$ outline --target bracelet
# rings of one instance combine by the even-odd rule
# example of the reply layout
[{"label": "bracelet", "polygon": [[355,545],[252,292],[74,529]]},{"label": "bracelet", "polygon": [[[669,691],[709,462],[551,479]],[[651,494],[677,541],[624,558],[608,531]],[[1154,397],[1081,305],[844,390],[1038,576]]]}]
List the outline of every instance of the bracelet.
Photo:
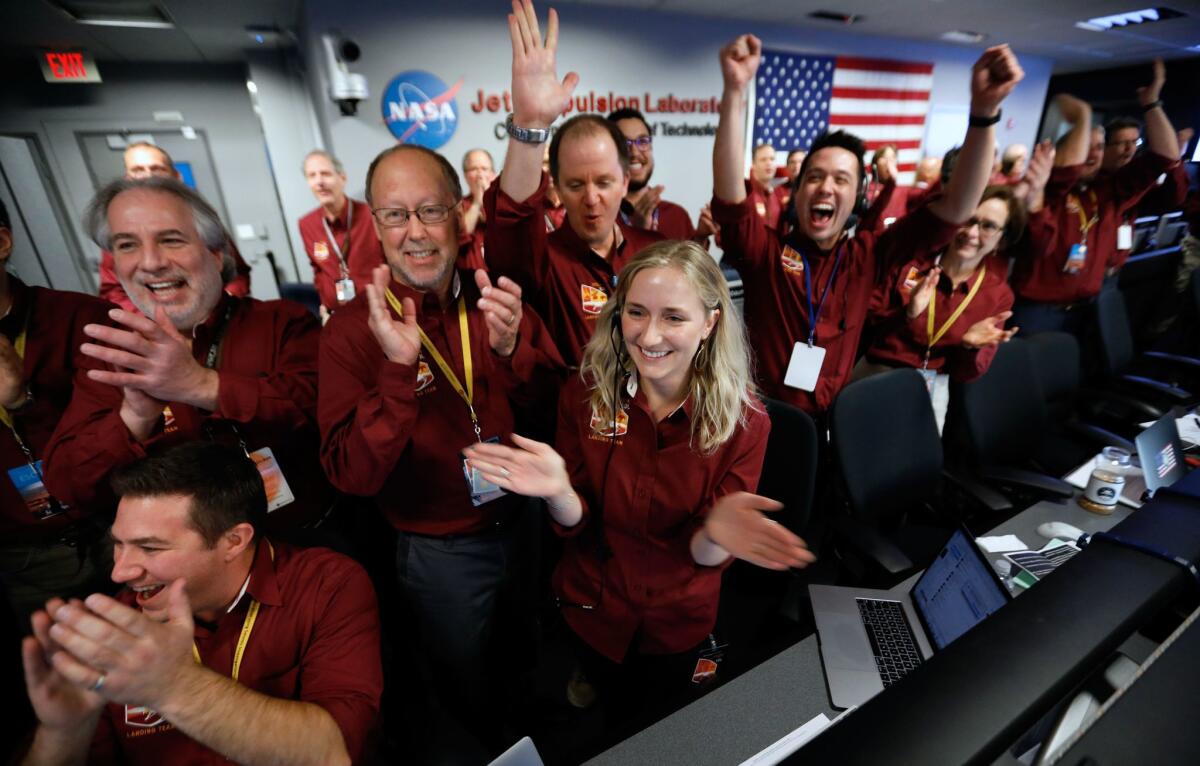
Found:
[{"label": "bracelet", "polygon": [[1157,108],[1163,108],[1163,103],[1161,99],[1156,99],[1156,100],[1148,104],[1141,106],[1143,115]]},{"label": "bracelet", "polygon": [[1000,121],[1002,114],[1002,110],[997,110],[996,115],[989,117],[980,117],[973,114],[969,116],[969,127],[976,128],[985,128],[996,124]]}]

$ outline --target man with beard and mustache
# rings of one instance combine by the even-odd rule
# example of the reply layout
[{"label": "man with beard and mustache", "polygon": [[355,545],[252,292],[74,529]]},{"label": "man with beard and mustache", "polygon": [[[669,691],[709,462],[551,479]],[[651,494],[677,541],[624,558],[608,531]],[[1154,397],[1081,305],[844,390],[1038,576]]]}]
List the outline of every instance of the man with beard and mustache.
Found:
[{"label": "man with beard and mustache", "polygon": [[942,196],[896,222],[882,234],[863,224],[850,237],[851,217],[865,214],[865,146],[860,139],[840,131],[821,136],[812,143],[792,198],[798,224],[786,237],[771,229],[757,213],[742,180],[748,87],[761,61],[761,42],[752,35],[742,35],[724,47],[719,55],[724,82],[719,125],[713,152],[714,178],[713,215],[721,229],[725,254],[743,276],[747,330],[758,355],[758,382],[764,393],[815,414],[823,413],[849,379],[874,290],[886,277],[890,267],[906,254],[920,250],[934,252],[950,242],[958,228],[973,215],[991,171],[995,125],[1002,102],[1024,75],[1008,46],[989,47],[974,65],[971,78],[971,116],[960,158]]},{"label": "man with beard and mustache", "polygon": [[297,303],[232,297],[222,290],[221,266],[229,257],[227,235],[214,209],[197,193],[174,179],[154,178],[115,180],[98,192],[85,213],[85,228],[95,243],[114,253],[117,276],[141,314],[118,309],[108,312],[113,325],[89,324],[82,329],[90,341],[79,346],[82,354],[100,363],[100,368],[77,372],[72,399],[46,451],[46,484],[53,495],[78,508],[110,511],[114,504],[107,480],[112,471],[160,448],[182,441],[205,438],[239,445],[256,460],[266,479],[271,507],[267,529],[286,534],[300,526],[320,524],[334,497],[319,468],[316,399],[318,320]]},{"label": "man with beard and mustache", "polygon": [[629,189],[621,205],[621,219],[625,224],[658,232],[668,239],[686,240],[692,239],[703,244],[713,232],[710,219],[701,218],[701,227],[694,227],[686,210],[681,206],[660,198],[665,188],[661,185],[649,186],[655,167],[652,134],[644,116],[636,109],[624,108],[610,113],[606,119],[615,124],[625,137],[630,156]]},{"label": "man with beard and mustache", "polygon": [[[1146,127],[1145,140],[1148,150],[1109,173],[1102,172],[1106,152],[1105,129],[1092,128],[1084,162],[1079,163],[1079,153],[1059,151],[1063,166],[1056,167],[1044,189],[1032,190],[1030,204],[1030,255],[1015,262],[1012,281],[1017,298],[1011,323],[1020,326],[1023,334],[1063,330],[1081,336],[1090,324],[1089,311],[1084,310],[1101,291],[1106,274],[1124,262],[1119,253],[1132,245],[1132,231],[1121,219],[1156,183],[1159,176],[1179,163],[1177,136],[1158,98],[1166,79],[1162,60],[1155,60],[1151,83],[1138,89],[1137,96],[1145,114]],[[1074,126],[1068,137],[1089,130],[1090,107],[1071,97],[1062,116]],[[1109,153],[1115,165],[1122,156],[1131,154],[1136,137],[1131,129],[1122,128],[1112,137],[1123,142]]]},{"label": "man with beard and mustache", "polygon": [[[123,154],[126,179],[157,177],[179,179],[179,173],[167,152],[156,145],[146,142],[136,142],[128,145]],[[116,304],[127,311],[139,311],[123,288],[116,273],[113,255],[107,250],[102,250],[99,265],[99,297]],[[250,279],[251,269],[231,240],[229,247],[233,262],[222,274],[226,291],[235,296],[246,296],[250,294]]]}]

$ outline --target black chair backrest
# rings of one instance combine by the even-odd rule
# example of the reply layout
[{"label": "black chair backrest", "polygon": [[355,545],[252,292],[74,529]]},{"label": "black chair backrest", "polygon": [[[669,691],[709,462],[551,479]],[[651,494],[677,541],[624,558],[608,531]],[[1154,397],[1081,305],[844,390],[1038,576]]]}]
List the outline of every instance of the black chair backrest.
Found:
[{"label": "black chair backrest", "polygon": [[319,316],[320,297],[316,288],[312,283],[280,283],[279,287],[280,299],[293,301],[303,305],[313,314]]},{"label": "black chair backrest", "polygon": [[771,399],[763,398],[771,423],[771,428],[757,493],[784,503],[785,508],[771,516],[797,534],[804,536],[810,519],[817,465],[818,437],[815,424],[805,412],[791,405]]},{"label": "black chair backrest", "polygon": [[987,373],[970,383],[951,383],[951,406],[967,440],[972,459],[978,464],[1011,465],[1023,463],[1028,456],[1032,445],[1039,443],[1044,436],[1047,419],[1045,403],[1028,343],[1020,339],[1014,339],[1000,346]]},{"label": "black chair backrest", "polygon": [[1075,396],[1080,384],[1080,352],[1079,343],[1073,335],[1063,332],[1044,332],[1030,336],[1025,340],[1031,352],[1035,372],[1039,381],[1050,420],[1060,420],[1072,414]]},{"label": "black chair backrest", "polygon": [[854,515],[865,521],[888,521],[933,494],[941,480],[943,453],[930,398],[924,381],[915,369],[901,369],[878,374],[849,385],[838,395],[833,407],[831,421],[834,448]]},{"label": "black chair backrest", "polygon": [[1124,298],[1119,289],[1102,289],[1096,300],[1096,316],[1101,352],[1100,356],[1104,366],[1104,371],[1109,377],[1118,374],[1132,362],[1135,356],[1134,344]]}]

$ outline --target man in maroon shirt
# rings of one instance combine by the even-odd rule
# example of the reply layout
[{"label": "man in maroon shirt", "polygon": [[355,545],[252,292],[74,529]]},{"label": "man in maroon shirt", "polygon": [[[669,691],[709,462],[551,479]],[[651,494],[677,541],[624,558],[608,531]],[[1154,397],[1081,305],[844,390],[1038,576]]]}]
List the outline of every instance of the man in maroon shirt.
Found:
[{"label": "man in maroon shirt", "polygon": [[254,463],[236,448],[202,442],[181,445],[128,466],[114,477],[114,489],[121,498],[110,534],[114,549],[113,580],[126,588],[116,599],[99,594],[68,602],[55,598],[33,617],[34,634],[22,643],[28,693],[40,724],[24,764],[275,764],[347,764],[360,761],[377,718],[382,688],[378,610],[367,573],[351,559],[323,548],[298,549],[263,537],[266,495]]},{"label": "man in maroon shirt", "polygon": [[745,34],[722,49],[720,58],[724,82],[719,126],[714,147],[714,185],[713,214],[722,231],[725,255],[741,273],[746,292],[745,317],[752,345],[757,352],[759,384],[764,393],[816,414],[825,411],[850,377],[874,287],[885,278],[889,265],[907,253],[923,249],[934,251],[949,242],[958,226],[973,214],[991,171],[995,125],[1001,102],[1024,75],[1007,45],[988,49],[973,67],[971,83],[971,119],[960,158],[942,196],[895,223],[882,234],[860,228],[852,237],[846,232],[852,213],[862,213],[865,182],[862,141],[844,133],[829,134],[812,143],[793,199],[798,227],[782,239],[756,214],[740,177],[745,137],[746,90],[761,61],[761,42]]},{"label": "man in maroon shirt", "polygon": [[[5,269],[13,248],[13,238],[6,207],[0,200],[0,421],[0,455],[5,473],[0,490],[0,586],[16,620],[0,619],[0,626],[19,625],[28,630],[27,618],[51,596],[77,597],[103,586],[106,553],[100,539],[103,529],[90,515],[68,507],[47,493],[42,478],[47,444],[70,400],[75,369],[94,365],[78,352],[85,323],[106,321],[110,305],[92,296],[28,286]],[[5,631],[3,647],[10,636]]]},{"label": "man in maroon shirt", "polygon": [[509,572],[516,518],[525,500],[502,493],[464,466],[460,451],[477,440],[508,439],[514,428],[513,403],[532,405],[556,382],[561,365],[548,334],[532,312],[522,310],[520,287],[503,276],[493,285],[486,273],[455,269],[459,238],[457,208],[462,196],[457,172],[443,157],[423,147],[401,144],[384,151],[372,162],[367,177],[367,194],[388,266],[378,267],[365,293],[333,316],[322,336],[320,362],[321,460],[331,481],[345,492],[369,497],[398,532],[397,569],[405,599],[414,614],[419,643],[429,655],[437,676],[436,691],[447,709],[473,735],[490,747],[498,718],[488,696],[484,661],[498,593]]},{"label": "man in maroon shirt", "polygon": [[322,321],[327,321],[329,314],[355,297],[366,285],[374,268],[384,261],[371,221],[370,210],[366,203],[349,198],[345,193],[346,176],[341,161],[324,150],[314,150],[307,155],[302,166],[305,178],[319,206],[299,219],[298,228],[313,269],[313,279],[319,295]]},{"label": "man in maroon shirt", "polygon": [[[1080,150],[1059,151],[1062,167],[1056,167],[1044,189],[1030,194],[1030,254],[1015,263],[1012,280],[1017,298],[1012,323],[1020,327],[1022,334],[1059,330],[1080,334],[1089,326],[1085,308],[1101,290],[1108,269],[1118,264],[1120,250],[1127,250],[1133,234],[1121,218],[1155,185],[1157,178],[1180,161],[1176,135],[1158,97],[1165,82],[1165,68],[1160,60],[1155,62],[1152,83],[1138,89],[1137,96],[1145,111],[1147,151],[1113,172],[1103,175],[1104,129],[1091,129],[1086,162],[1080,164]],[[1076,106],[1063,116],[1075,126],[1067,136],[1089,135],[1090,111]]]},{"label": "man in maroon shirt", "polygon": [[624,108],[610,113],[606,118],[615,124],[624,136],[630,156],[629,189],[621,205],[620,219],[627,225],[658,232],[668,239],[695,239],[703,242],[713,231],[700,232],[693,226],[687,211],[681,206],[660,198],[665,187],[649,185],[655,166],[652,134],[644,116],[636,109]]},{"label": "man in maroon shirt", "polygon": [[76,508],[108,511],[113,505],[105,484],[111,471],[165,445],[204,437],[239,444],[258,461],[271,490],[270,531],[279,532],[319,523],[329,510],[334,494],[319,470],[316,413],[317,320],[297,303],[231,297],[221,290],[219,269],[228,238],[215,212],[199,194],[170,178],[115,181],[100,191],[87,210],[85,225],[96,244],[113,250],[118,272],[144,316],[114,309],[109,315],[116,325],[89,324],[82,329],[90,340],[79,349],[102,366],[77,373],[72,399],[46,451],[46,483],[52,494]]},{"label": "man in maroon shirt", "polygon": [[[130,179],[161,177],[179,179],[179,174],[171,158],[163,149],[147,142],[135,142],[126,147],[123,157],[125,166],[125,178]],[[116,272],[112,252],[102,248],[99,267],[100,282],[99,293],[100,297],[118,305],[126,311],[137,312],[137,308],[130,299]],[[229,248],[230,261],[222,264],[222,274],[226,291],[235,296],[246,296],[250,294],[250,269],[231,240]]]},{"label": "man in maroon shirt", "polygon": [[550,172],[567,212],[565,225],[547,235],[544,219],[547,178],[541,171],[542,145],[549,137],[550,127],[563,112],[579,77],[571,72],[562,83],[557,80],[554,57],[555,39],[535,58],[514,55],[512,74],[513,113],[508,123],[510,139],[502,175],[485,196],[488,217],[487,246],[489,265],[498,273],[509,275],[521,285],[527,300],[544,319],[567,365],[576,365],[622,266],[645,246],[663,238],[661,234],[627,225],[617,215],[630,183],[630,156],[624,134],[600,115],[577,115],[559,127],[550,144]]},{"label": "man in maroon shirt", "polygon": [[746,192],[752,202],[755,212],[766,221],[768,228],[778,230],[788,194],[777,194],[779,187],[772,188],[771,184],[776,179],[775,150],[771,144],[758,144],[752,152],[752,162],[749,175],[745,182]]}]

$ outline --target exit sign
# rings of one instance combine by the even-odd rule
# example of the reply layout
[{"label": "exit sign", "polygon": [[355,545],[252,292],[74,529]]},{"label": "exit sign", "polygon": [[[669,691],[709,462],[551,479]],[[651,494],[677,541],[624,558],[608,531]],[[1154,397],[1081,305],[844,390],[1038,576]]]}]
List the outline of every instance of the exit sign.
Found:
[{"label": "exit sign", "polygon": [[39,58],[45,81],[52,83],[60,83],[101,82],[101,78],[95,62],[90,53],[78,51],[43,51]]}]

